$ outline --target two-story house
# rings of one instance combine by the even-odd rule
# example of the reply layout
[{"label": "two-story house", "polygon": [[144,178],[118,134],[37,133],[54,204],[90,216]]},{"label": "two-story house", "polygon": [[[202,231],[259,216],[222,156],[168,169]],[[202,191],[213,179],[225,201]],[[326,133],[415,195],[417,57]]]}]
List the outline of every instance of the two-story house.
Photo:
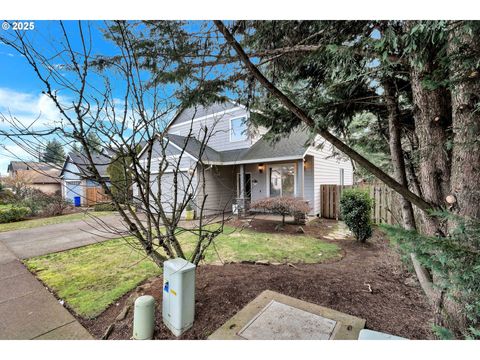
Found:
[{"label": "two-story house", "polygon": [[[301,198],[308,201],[311,209],[310,215],[319,215],[321,202],[320,184],[352,185],[353,181],[353,169],[350,161],[344,157],[335,156],[331,145],[318,136],[312,144],[308,129],[298,129],[274,144],[263,138],[268,129],[256,128],[249,121],[249,113],[243,106],[228,102],[214,104],[207,107],[198,106],[180,111],[167,126],[167,134],[163,139],[164,147],[157,142],[153,147],[151,164],[152,188],[154,192],[158,191],[155,174],[158,174],[158,164],[160,156],[166,156],[174,160],[184,150],[178,169],[186,173],[195,174],[195,179],[188,190],[181,180],[176,186],[183,191],[193,191],[197,205],[208,195],[205,201],[205,214],[209,215],[229,211],[237,207],[243,210],[252,201],[266,197],[288,196]],[[168,170],[161,176],[161,202],[167,204],[173,200],[173,172]],[[201,162],[199,156],[206,130],[208,141],[202,153]],[[144,147],[139,160],[144,160],[148,151]],[[196,186],[201,180],[205,175],[205,186]],[[134,187],[134,196],[138,196],[138,188]]]}]

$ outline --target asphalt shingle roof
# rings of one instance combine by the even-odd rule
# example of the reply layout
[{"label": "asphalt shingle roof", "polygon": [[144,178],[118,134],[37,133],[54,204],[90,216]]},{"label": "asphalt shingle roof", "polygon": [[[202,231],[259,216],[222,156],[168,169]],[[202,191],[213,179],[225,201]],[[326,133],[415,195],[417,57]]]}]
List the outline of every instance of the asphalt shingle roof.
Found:
[{"label": "asphalt shingle roof", "polygon": [[[93,176],[89,167],[89,162],[86,156],[82,154],[74,152],[69,153],[70,161],[76,165],[81,173],[82,176],[89,177]],[[99,154],[93,154],[92,157],[96,168],[100,175],[101,176],[107,178],[109,177],[107,169],[111,162],[111,158],[105,155]]]},{"label": "asphalt shingle roof", "polygon": [[[282,158],[288,157],[295,158],[302,158],[308,147],[308,143],[310,136],[309,130],[304,129],[298,129],[293,131],[287,136],[281,138],[275,142],[267,141],[264,136],[249,148],[219,152],[206,145],[203,155],[202,160],[206,162],[219,163],[230,163],[235,162],[237,163],[248,162],[256,160]],[[170,141],[182,149],[185,146],[185,151],[196,158],[200,152],[201,146],[201,142],[193,137],[189,138],[172,134],[166,135]]]}]

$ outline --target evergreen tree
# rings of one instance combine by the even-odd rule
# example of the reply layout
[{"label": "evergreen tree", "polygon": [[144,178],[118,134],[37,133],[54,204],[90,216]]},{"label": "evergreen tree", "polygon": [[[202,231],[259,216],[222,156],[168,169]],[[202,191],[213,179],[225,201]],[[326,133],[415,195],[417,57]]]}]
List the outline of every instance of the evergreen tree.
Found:
[{"label": "evergreen tree", "polygon": [[127,204],[131,198],[130,194],[130,190],[132,183],[132,176],[130,173],[130,169],[131,159],[128,157],[119,155],[114,158],[110,164],[107,169],[110,178],[111,188],[112,194],[119,203],[123,204]]},{"label": "evergreen tree", "polygon": [[52,140],[47,142],[47,143],[41,157],[41,161],[50,163],[54,163],[59,165],[63,163],[65,159],[65,153],[63,147],[59,141],[55,139]]},{"label": "evergreen tree", "polygon": [[[89,132],[86,137],[85,139],[88,145],[89,150],[97,153],[101,153],[102,149],[102,143],[99,137],[93,132]],[[85,150],[83,147],[83,151],[85,152]]]}]

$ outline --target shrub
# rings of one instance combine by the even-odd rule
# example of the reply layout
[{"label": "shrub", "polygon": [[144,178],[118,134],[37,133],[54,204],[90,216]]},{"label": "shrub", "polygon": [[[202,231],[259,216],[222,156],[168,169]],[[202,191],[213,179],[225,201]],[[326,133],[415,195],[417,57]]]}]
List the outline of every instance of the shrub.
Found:
[{"label": "shrub", "polygon": [[71,202],[64,199],[60,196],[52,196],[50,200],[50,203],[47,204],[42,211],[42,215],[47,216],[55,216],[62,215],[67,209],[72,207]]},{"label": "shrub", "polygon": [[251,203],[251,208],[256,209],[263,209],[282,216],[282,225],[286,224],[285,223],[285,216],[289,215],[297,217],[296,215],[301,214],[305,214],[309,212],[310,208],[308,204],[305,200],[297,198],[289,197],[271,197],[258,200]]},{"label": "shrub", "polygon": [[52,194],[46,194],[39,190],[35,189],[29,189],[28,193],[24,197],[19,203],[21,206],[29,208],[31,216],[39,215],[44,216],[55,216],[63,214],[64,211],[72,205],[69,202],[64,200],[59,192]]},{"label": "shrub", "polygon": [[22,220],[30,213],[30,209],[25,207],[12,207],[8,209],[0,209],[0,223],[6,223],[18,221]]},{"label": "shrub", "polygon": [[40,215],[45,207],[51,202],[49,198],[50,196],[37,189],[29,189],[23,196],[19,203],[20,206],[25,207],[30,209],[30,216]]},{"label": "shrub", "polygon": [[116,209],[115,205],[112,203],[98,203],[94,205],[94,211],[115,211]]},{"label": "shrub", "polygon": [[4,189],[0,191],[0,205],[5,205],[9,204],[14,203],[18,200],[17,199],[15,195],[12,191],[7,189]]},{"label": "shrub", "polygon": [[371,215],[372,200],[367,192],[357,189],[348,189],[343,191],[340,202],[341,211],[343,219],[350,230],[354,235],[357,241],[364,242],[372,236]]}]

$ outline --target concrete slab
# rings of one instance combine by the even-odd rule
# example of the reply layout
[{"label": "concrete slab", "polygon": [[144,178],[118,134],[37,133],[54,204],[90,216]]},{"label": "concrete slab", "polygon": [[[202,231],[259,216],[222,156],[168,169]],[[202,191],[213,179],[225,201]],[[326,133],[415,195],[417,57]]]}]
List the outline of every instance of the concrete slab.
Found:
[{"label": "concrete slab", "polygon": [[253,319],[241,330],[237,334],[245,339],[252,340],[328,340],[331,336],[336,325],[336,321],[278,302],[273,300]]},{"label": "concrete slab", "polygon": [[332,320],[336,322],[335,326],[330,336],[330,339],[337,340],[343,339],[348,340],[354,340],[358,339],[360,330],[364,328],[365,324],[365,320],[360,318],[339,312],[322,306],[297,299],[272,291],[266,290],[236,314],[210,336],[209,339],[216,340],[243,340],[245,339],[237,334],[258,315],[267,305],[273,301],[296,308],[297,309]]},{"label": "concrete slab", "polygon": [[34,340],[76,340],[80,339],[85,340],[92,340],[94,339],[82,325],[76,321],[74,321],[44,334],[34,338]]},{"label": "concrete slab", "polygon": [[61,306],[53,296],[47,290],[43,289],[40,291],[34,292],[24,296],[16,298],[0,303],[0,339],[32,339],[76,320],[68,311]]},{"label": "concrete slab", "polygon": [[16,259],[4,264],[0,264],[0,280],[16,276],[22,274],[30,274],[28,271],[20,261]]},{"label": "concrete slab", "polygon": [[13,261],[17,259],[17,258],[4,244],[0,242],[0,265],[3,264],[5,264]]},{"label": "concrete slab", "polygon": [[34,278],[30,273],[24,273],[18,275],[0,280],[0,305],[4,302],[12,299],[19,298],[38,291],[45,290],[41,283]]}]

